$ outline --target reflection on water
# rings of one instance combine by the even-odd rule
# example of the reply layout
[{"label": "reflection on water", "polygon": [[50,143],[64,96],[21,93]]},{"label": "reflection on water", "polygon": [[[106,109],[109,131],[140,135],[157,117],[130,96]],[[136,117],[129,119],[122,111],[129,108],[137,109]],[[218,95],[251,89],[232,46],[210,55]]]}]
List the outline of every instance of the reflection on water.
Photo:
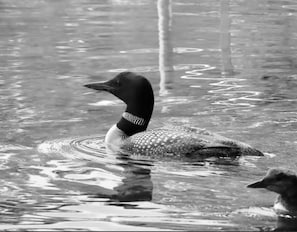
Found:
[{"label": "reflection on water", "polygon": [[172,4],[171,0],[158,0],[158,6],[159,38],[159,60],[160,82],[160,97],[169,94],[167,89],[171,87],[170,86],[172,82],[170,75],[172,76],[173,70],[173,55],[174,57],[172,42],[171,40],[172,38],[171,32],[172,28],[172,8],[171,4]]},{"label": "reflection on water", "polygon": [[[0,230],[19,230],[139,230],[263,230],[268,231],[297,228],[294,220],[278,217],[271,210],[275,196],[273,193],[251,191],[245,187],[253,179],[260,178],[270,167],[279,166],[294,170],[297,166],[295,161],[297,120],[296,103],[297,96],[296,61],[296,26],[297,6],[294,0],[281,1],[179,0],[143,0],[135,2],[121,0],[91,1],[68,1],[33,0],[29,1],[1,0],[0,5],[0,139],[0,215]],[[188,160],[151,160],[121,155],[107,155],[102,140],[109,127],[117,121],[124,105],[111,95],[90,92],[82,86],[87,82],[105,80],[124,70],[128,70],[141,73],[149,78],[154,87],[156,102],[151,128],[170,123],[179,125],[190,124],[217,132],[228,137],[244,141],[265,152],[264,158],[244,157],[234,160],[209,160],[192,162]]]},{"label": "reflection on water", "polygon": [[233,67],[231,59],[231,43],[230,28],[229,7],[229,0],[221,0],[220,3],[221,3],[220,8],[220,44],[221,50],[222,56],[221,54],[222,60],[222,74],[224,74],[228,73],[232,74],[233,70]]},{"label": "reflection on water", "polygon": [[[86,184],[94,185],[102,187],[101,191],[93,194],[101,198],[106,197],[114,201],[134,201],[151,200],[152,196],[152,183],[150,179],[150,170],[134,164],[130,162],[128,157],[116,157],[108,156],[105,152],[105,148],[102,137],[94,137],[88,138],[84,138],[61,140],[56,140],[40,144],[38,148],[40,152],[50,154],[54,153],[59,154],[64,157],[84,159],[97,163],[104,163],[104,168],[96,168],[96,170],[80,170],[78,174],[68,173],[65,175],[61,175],[64,171],[59,170],[59,177],[75,182],[79,183],[83,181]],[[60,169],[62,165],[57,165]]]}]

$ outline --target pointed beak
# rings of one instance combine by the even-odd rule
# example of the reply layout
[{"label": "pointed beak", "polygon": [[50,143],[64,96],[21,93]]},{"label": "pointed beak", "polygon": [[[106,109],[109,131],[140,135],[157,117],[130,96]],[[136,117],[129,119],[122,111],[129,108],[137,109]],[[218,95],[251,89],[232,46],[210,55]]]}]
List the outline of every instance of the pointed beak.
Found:
[{"label": "pointed beak", "polygon": [[246,187],[250,188],[266,188],[267,187],[267,183],[263,180],[256,182],[251,184]]},{"label": "pointed beak", "polygon": [[109,92],[114,89],[110,84],[110,82],[108,81],[102,81],[104,82],[91,83],[84,85],[85,87],[96,90],[101,91],[107,91]]}]

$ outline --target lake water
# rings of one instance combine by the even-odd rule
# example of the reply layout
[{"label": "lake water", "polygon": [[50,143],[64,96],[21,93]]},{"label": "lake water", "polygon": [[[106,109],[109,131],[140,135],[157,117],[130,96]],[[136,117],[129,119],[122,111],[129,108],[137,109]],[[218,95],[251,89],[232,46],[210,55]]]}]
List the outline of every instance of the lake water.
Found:
[{"label": "lake water", "polygon": [[[134,0],[67,0],[63,1],[43,0],[0,0],[0,155],[0,229],[13,231],[70,230],[236,230],[269,231],[291,227],[296,228],[273,214],[272,207],[276,194],[263,190],[249,189],[245,186],[262,177],[270,167],[282,167],[296,171],[297,131],[297,3],[293,0],[264,1],[248,0],[233,1],[229,0]],[[250,144],[265,153],[265,158],[245,157],[234,160],[208,160],[201,162],[174,160],[147,160],[134,157],[109,155],[105,153],[103,139],[106,132],[119,118],[125,107],[123,103],[108,93],[96,93],[84,87],[86,83],[108,79],[125,70],[130,70],[144,75],[152,82],[155,94],[155,108],[149,129],[169,124],[184,124],[197,126]]]}]

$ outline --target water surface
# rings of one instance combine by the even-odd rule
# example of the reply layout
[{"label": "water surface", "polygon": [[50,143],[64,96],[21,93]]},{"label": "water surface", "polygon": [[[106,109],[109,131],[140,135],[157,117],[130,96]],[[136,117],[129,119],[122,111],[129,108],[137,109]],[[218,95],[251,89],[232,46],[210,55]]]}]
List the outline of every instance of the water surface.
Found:
[{"label": "water surface", "polygon": [[[255,231],[288,228],[291,224],[275,217],[271,209],[276,194],[263,190],[247,189],[246,185],[262,177],[268,168],[281,166],[296,171],[297,87],[296,58],[297,28],[296,24],[297,6],[294,0],[266,1],[243,0],[239,1],[223,0],[171,0],[140,0],[136,1],[114,0],[97,1],[1,0],[0,5],[0,168],[0,215],[0,230],[7,230],[142,230],[250,230]],[[103,142],[104,135],[111,125],[117,121],[125,107],[118,99],[106,93],[96,93],[83,87],[85,83],[107,79],[124,70],[137,72],[147,77],[153,84],[156,102],[150,128],[171,124],[197,126],[250,144],[267,154],[263,158],[245,157],[234,160],[209,160],[202,162],[194,162],[170,159],[151,160],[140,157],[106,155]]]}]

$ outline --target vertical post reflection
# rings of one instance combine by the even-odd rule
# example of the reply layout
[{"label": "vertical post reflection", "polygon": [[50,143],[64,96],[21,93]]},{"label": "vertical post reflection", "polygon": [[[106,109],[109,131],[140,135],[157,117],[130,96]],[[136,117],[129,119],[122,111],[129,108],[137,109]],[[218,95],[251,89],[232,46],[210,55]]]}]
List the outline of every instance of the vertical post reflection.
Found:
[{"label": "vertical post reflection", "polygon": [[221,49],[222,67],[222,74],[232,74],[233,72],[233,66],[231,60],[231,49],[230,47],[231,43],[230,28],[229,7],[229,0],[221,0],[220,3],[220,31],[220,45]]},{"label": "vertical post reflection", "polygon": [[158,20],[159,42],[159,61],[160,83],[160,88],[159,95],[164,96],[168,94],[168,87],[170,88],[172,81],[168,78],[169,74],[173,72],[173,50],[171,38],[172,19],[171,0],[158,0],[158,6],[157,4],[158,12]]}]

